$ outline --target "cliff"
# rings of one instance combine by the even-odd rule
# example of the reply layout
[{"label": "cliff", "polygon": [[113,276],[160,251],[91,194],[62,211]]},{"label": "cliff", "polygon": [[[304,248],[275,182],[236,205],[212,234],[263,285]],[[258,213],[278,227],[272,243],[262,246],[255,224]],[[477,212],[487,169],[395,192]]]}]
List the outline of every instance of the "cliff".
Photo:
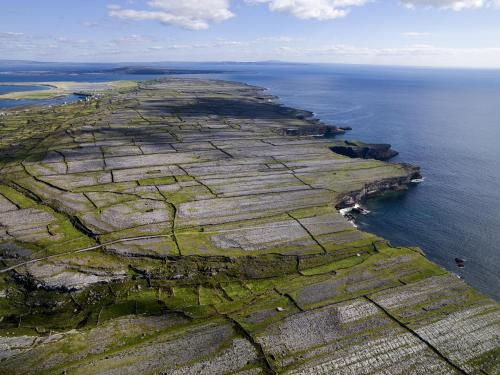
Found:
[{"label": "cliff", "polygon": [[331,147],[332,151],[345,156],[356,158],[372,159],[383,160],[387,160],[399,154],[398,152],[392,149],[390,144],[368,144],[358,141],[345,141],[342,143]]},{"label": "cliff", "polygon": [[0,317],[0,372],[5,374],[48,373],[116,374],[137,373],[190,374],[319,374],[498,373],[500,310],[497,303],[475,292],[465,283],[426,259],[417,248],[395,248],[383,239],[355,228],[337,210],[378,194],[403,189],[420,174],[417,167],[368,159],[350,158],[331,151],[339,141],[314,136],[329,130],[306,112],[280,106],[259,88],[229,82],[181,79],[168,79],[141,83],[138,89],[123,88],[104,93],[98,100],[7,115],[0,118]]}]

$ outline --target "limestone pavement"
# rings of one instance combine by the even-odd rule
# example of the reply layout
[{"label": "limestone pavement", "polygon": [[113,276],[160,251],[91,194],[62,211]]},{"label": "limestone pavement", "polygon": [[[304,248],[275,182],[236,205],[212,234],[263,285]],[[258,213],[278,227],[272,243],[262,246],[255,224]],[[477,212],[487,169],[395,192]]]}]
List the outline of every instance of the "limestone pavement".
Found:
[{"label": "limestone pavement", "polygon": [[427,260],[418,248],[393,248],[383,239],[355,228],[337,209],[368,197],[406,188],[419,173],[418,167],[342,156],[331,150],[343,142],[317,135],[340,131],[312,118],[308,112],[280,106],[261,89],[237,83],[188,79],[165,79],[114,90],[93,101],[11,114],[0,119],[0,317],[0,373],[72,373],[253,374],[270,373],[313,374],[499,374],[500,310],[497,303],[477,293],[460,280]]}]

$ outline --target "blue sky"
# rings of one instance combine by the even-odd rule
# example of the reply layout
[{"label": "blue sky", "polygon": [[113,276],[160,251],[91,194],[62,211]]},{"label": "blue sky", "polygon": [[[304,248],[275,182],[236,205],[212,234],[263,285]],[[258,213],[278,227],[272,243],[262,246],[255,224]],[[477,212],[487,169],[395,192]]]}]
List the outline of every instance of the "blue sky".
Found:
[{"label": "blue sky", "polygon": [[307,62],[500,68],[500,0],[406,0],[392,1],[370,0],[104,0],[70,1],[66,0],[0,0],[0,58],[52,61],[96,62],[150,61],[248,61],[275,60]]}]

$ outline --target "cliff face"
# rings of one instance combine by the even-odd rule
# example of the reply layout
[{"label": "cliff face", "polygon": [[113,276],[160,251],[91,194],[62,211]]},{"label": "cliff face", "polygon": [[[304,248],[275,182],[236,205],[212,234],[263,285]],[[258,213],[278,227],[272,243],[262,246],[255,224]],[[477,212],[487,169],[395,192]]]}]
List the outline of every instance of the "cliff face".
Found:
[{"label": "cliff face", "polygon": [[339,154],[354,158],[374,159],[379,160],[387,160],[399,154],[398,152],[392,149],[390,144],[367,144],[362,142],[356,141],[344,141],[344,142],[331,147],[332,151],[333,151]]},{"label": "cliff face", "polygon": [[418,167],[343,156],[331,151],[340,141],[310,136],[338,130],[311,118],[310,113],[279,106],[259,88],[227,82],[171,79],[144,83],[136,90],[113,91],[94,101],[3,116],[0,130],[0,252],[3,264],[0,270],[0,373],[90,373],[241,374],[282,373],[304,374],[359,373],[498,373],[500,311],[498,305],[426,259],[417,248],[393,248],[383,239],[356,229],[337,210],[367,198],[404,188],[420,175]]},{"label": "cliff face", "polygon": [[400,164],[406,172],[406,174],[402,176],[382,179],[378,181],[367,183],[361,190],[352,191],[340,198],[336,206],[339,209],[350,207],[367,199],[390,193],[406,190],[412,183],[414,181],[422,178],[419,167],[407,164]]}]

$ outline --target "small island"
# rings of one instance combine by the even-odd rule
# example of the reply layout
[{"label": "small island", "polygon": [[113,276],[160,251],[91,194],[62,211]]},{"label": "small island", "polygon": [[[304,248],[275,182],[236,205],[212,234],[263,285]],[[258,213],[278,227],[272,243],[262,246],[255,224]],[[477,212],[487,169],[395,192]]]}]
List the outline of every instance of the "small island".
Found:
[{"label": "small island", "polygon": [[422,177],[417,166],[379,161],[394,153],[390,147],[318,137],[345,131],[312,118],[308,112],[282,106],[258,87],[223,81],[168,78],[124,86],[116,85],[85,102],[6,113],[0,119],[0,372],[6,374],[52,373],[111,374],[136,373],[298,374],[387,373],[494,374],[500,372],[499,304],[473,290],[461,280],[428,260],[419,248],[394,247],[384,239],[357,229],[339,210],[355,206],[368,198],[403,189]]}]

